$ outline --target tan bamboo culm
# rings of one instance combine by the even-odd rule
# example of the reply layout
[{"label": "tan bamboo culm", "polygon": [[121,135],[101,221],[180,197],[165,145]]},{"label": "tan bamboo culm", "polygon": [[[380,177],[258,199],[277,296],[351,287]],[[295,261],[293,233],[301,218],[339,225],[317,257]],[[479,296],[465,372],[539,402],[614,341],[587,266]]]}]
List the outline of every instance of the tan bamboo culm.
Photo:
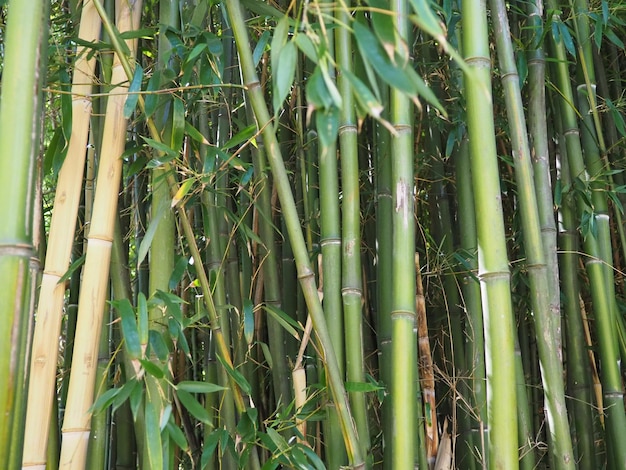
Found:
[{"label": "tan bamboo culm", "polygon": [[[72,128],[66,157],[59,174],[50,229],[46,258],[39,296],[32,350],[23,460],[23,467],[45,469],[50,416],[52,412],[57,368],[58,342],[62,320],[65,285],[59,281],[69,267],[81,190],[92,103],[90,98],[96,59],[95,55],[89,56],[87,48],[77,46],[72,87]],[[86,42],[94,42],[99,39],[101,22],[92,2],[88,0],[83,3],[80,23],[79,38]]]},{"label": "tan bamboo culm", "polygon": [[[98,350],[98,340],[102,326],[108,284],[109,266],[122,168],[122,155],[125,146],[127,121],[122,114],[127,95],[119,92],[127,88],[127,76],[116,54],[113,65],[111,82],[118,85],[112,89],[107,105],[93,211],[87,243],[87,251],[79,300],[78,316],[71,374],[70,378],[66,413],[62,429],[62,443],[60,469],[80,469],[84,467],[87,453],[91,415],[88,411],[93,402]],[[139,29],[142,0],[116,0],[116,25],[120,32]],[[136,40],[126,42],[133,58],[136,50]]]}]

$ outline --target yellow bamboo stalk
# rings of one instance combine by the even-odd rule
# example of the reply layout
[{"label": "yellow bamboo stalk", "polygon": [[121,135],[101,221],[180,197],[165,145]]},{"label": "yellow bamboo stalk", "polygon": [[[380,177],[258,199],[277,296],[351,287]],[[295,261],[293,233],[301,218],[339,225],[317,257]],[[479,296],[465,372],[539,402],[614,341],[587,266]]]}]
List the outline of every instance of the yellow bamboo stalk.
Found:
[{"label": "yellow bamboo stalk", "polygon": [[[60,469],[84,469],[87,453],[91,416],[89,409],[93,402],[98,350],[98,340],[102,326],[102,314],[106,300],[110,258],[116,217],[118,194],[122,169],[121,155],[124,151],[127,121],[123,116],[123,110],[126,99],[127,77],[117,54],[114,59],[111,82],[115,84],[108,98],[92,217],[87,242],[87,251],[79,302],[78,316],[65,419],[63,423]],[[139,29],[142,0],[116,0],[116,25],[120,32]],[[128,40],[127,45],[133,58],[136,50],[136,40]]]},{"label": "yellow bamboo stalk", "polygon": [[[69,265],[82,184],[82,180],[92,103],[90,97],[96,61],[96,56],[88,58],[88,50],[79,45],[76,52],[72,86],[72,129],[66,157],[59,174],[50,229],[46,259],[40,289],[32,349],[23,458],[23,467],[45,469],[50,417],[53,409],[58,349],[58,338],[60,333],[65,286],[59,282]],[[83,5],[79,30],[79,38],[87,42],[96,42],[100,36],[101,22],[91,0],[86,0]]]}]

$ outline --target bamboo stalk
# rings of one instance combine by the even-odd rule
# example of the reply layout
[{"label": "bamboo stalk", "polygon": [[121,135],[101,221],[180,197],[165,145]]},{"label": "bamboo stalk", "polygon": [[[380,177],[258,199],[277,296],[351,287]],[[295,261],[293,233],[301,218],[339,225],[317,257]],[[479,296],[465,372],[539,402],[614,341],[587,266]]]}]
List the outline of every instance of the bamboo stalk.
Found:
[{"label": "bamboo stalk", "polygon": [[513,315],[511,301],[510,276],[504,231],[493,117],[487,20],[485,3],[474,0],[463,0],[462,5],[462,24],[464,57],[472,72],[471,76],[465,75],[469,143],[476,214],[479,272],[485,328],[485,343],[488,419],[489,465],[493,468],[504,468],[512,470],[518,468],[516,399],[513,327]]},{"label": "bamboo stalk", "polygon": [[524,233],[524,247],[527,260],[531,299],[543,386],[549,441],[556,468],[573,469],[575,464],[569,428],[563,380],[563,370],[558,347],[560,343],[560,329],[555,328],[554,319],[550,309],[550,287],[542,240],[539,214],[534,185],[529,147],[520,89],[505,4],[500,0],[491,0],[492,10],[495,14],[494,25],[499,64],[502,78],[508,119],[511,130],[512,149],[520,210]]},{"label": "bamboo stalk", "polygon": [[[36,157],[40,149],[41,79],[46,56],[47,26],[43,21],[47,17],[48,3],[40,1],[30,3],[11,1],[6,29],[3,33],[4,47],[0,118],[0,196],[4,202],[0,208],[3,223],[0,227],[0,282],[3,287],[0,291],[0,392],[0,454],[7,469],[19,468],[23,450],[24,424],[28,378],[30,325],[34,310],[34,290],[37,280],[35,238],[36,168]],[[48,425],[50,413],[49,409],[44,426]]]},{"label": "bamboo stalk", "polygon": [[[342,72],[352,73],[354,69],[353,56],[352,33],[345,27],[340,27],[335,30],[335,40],[336,60],[342,71],[337,76],[337,88],[342,97],[342,105],[339,111],[339,145],[341,165],[342,200],[341,199],[342,232],[341,292],[343,304],[346,366],[346,378],[348,382],[365,383],[365,374],[363,336],[363,288],[362,284],[360,186],[355,103],[350,84]],[[369,455],[371,446],[365,393],[350,393],[350,403],[359,437],[363,455]],[[342,7],[336,10],[335,17],[339,24],[347,24],[351,18],[351,2],[347,0]],[[333,159],[335,155],[331,154],[326,157]]]},{"label": "bamboo stalk", "polygon": [[[91,94],[96,57],[88,58],[87,47],[78,46],[74,68],[72,91],[72,130],[64,163],[59,173],[48,242],[48,247],[39,296],[33,343],[28,404],[25,428],[26,439],[23,457],[23,467],[45,465],[48,429],[47,419],[42,423],[42,416],[50,416],[57,365],[58,339],[61,327],[65,286],[59,282],[69,265],[78,208],[81,197],[82,180],[91,110]],[[78,37],[87,42],[95,42],[99,38],[101,22],[92,2],[87,2],[83,5]]]},{"label": "bamboo stalk", "polygon": [[[60,460],[62,468],[82,468],[85,462],[90,424],[90,414],[88,410],[93,401],[97,351],[97,341],[102,325],[102,312],[104,307],[117,205],[117,198],[121,177],[122,161],[120,157],[124,150],[127,120],[122,117],[126,95],[118,92],[126,89],[127,78],[119,56],[115,56],[111,83],[120,84],[113,88],[107,104],[107,116],[104,127],[103,142],[95,195],[94,207],[87,244],[87,253],[79,302],[79,311],[77,327],[77,340],[74,347],[72,370],[68,395],[68,407],[63,424],[63,441]],[[116,21],[119,32],[136,30],[140,24],[142,1],[138,0],[133,3],[122,0],[116,2]],[[137,40],[128,40],[127,45],[133,57]]]},{"label": "bamboo stalk", "polygon": [[295,257],[298,270],[298,274],[314,326],[323,349],[325,363],[327,368],[330,388],[341,418],[341,424],[350,462],[354,467],[359,468],[363,463],[357,435],[353,426],[349,407],[345,395],[345,391],[334,350],[329,334],[315,284],[314,275],[308,257],[308,251],[304,241],[296,208],[278,143],[270,122],[270,118],[264,96],[255,70],[251,52],[248,46],[248,37],[239,1],[234,0],[227,3],[226,7],[238,49],[244,82],[259,127],[262,131],[268,153],[268,158],[274,179]]}]

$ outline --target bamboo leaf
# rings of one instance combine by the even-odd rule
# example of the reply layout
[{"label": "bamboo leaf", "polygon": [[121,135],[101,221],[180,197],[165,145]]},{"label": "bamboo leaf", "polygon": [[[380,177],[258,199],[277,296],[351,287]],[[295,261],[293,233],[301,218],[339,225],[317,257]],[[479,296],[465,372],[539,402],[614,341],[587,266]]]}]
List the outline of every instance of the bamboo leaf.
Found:
[{"label": "bamboo leaf", "polygon": [[146,298],[142,291],[138,293],[137,300],[138,330],[140,344],[145,348],[148,342],[149,336],[148,313],[147,303]]},{"label": "bamboo leaf", "polygon": [[243,304],[244,324],[244,334],[247,344],[250,345],[253,343],[254,337],[254,307],[252,301],[249,299],[245,299]]},{"label": "bamboo leaf", "polygon": [[363,82],[354,74],[348,70],[341,68],[341,73],[349,82],[353,90],[353,94],[357,101],[366,111],[369,115],[375,118],[379,118],[383,108],[382,104],[377,99],[364,82]]},{"label": "bamboo leaf", "polygon": [[211,416],[205,408],[188,392],[179,388],[176,393],[181,403],[189,413],[193,416],[199,421],[205,424],[212,424]]},{"label": "bamboo leaf", "polygon": [[208,140],[204,137],[200,131],[193,126],[187,121],[185,123],[185,133],[191,137],[192,139],[205,145],[209,145],[209,144]]},{"label": "bamboo leaf", "polygon": [[359,382],[346,382],[345,385],[346,391],[350,393],[362,393],[375,392],[385,388],[373,383]]},{"label": "bamboo leaf", "polygon": [[108,408],[120,392],[121,388],[111,388],[100,394],[94,403],[89,409],[90,412],[96,414],[101,412]]},{"label": "bamboo leaf", "polygon": [[163,464],[161,438],[161,433],[159,424],[160,420],[158,415],[158,411],[156,407],[148,397],[146,397],[145,408],[145,424],[146,440],[148,459],[151,468],[155,469],[159,469],[163,468]]},{"label": "bamboo leaf", "polygon": [[227,150],[239,145],[252,139],[257,132],[257,128],[255,124],[252,124],[242,129],[225,143],[222,148],[223,150]]},{"label": "bamboo leaf", "polygon": [[137,260],[137,267],[141,264],[147,255],[151,244],[161,219],[163,218],[167,210],[169,210],[168,205],[165,199],[158,208],[156,216],[151,220],[147,230],[141,243],[138,251]]},{"label": "bamboo leaf", "polygon": [[[73,115],[72,104],[72,95],[68,93],[63,93],[61,96],[61,111],[62,119],[61,123],[66,142],[69,142],[71,136]],[[62,91],[67,92],[71,91],[70,82],[71,84],[70,78],[65,68],[62,67],[59,71]]]},{"label": "bamboo leaf", "polygon": [[306,57],[314,63],[318,64],[318,58],[317,51],[313,43],[308,35],[304,34],[297,34],[294,38],[295,43],[302,53],[304,53]]},{"label": "bamboo leaf", "polygon": [[138,331],[135,313],[129,299],[120,299],[122,300],[113,301],[112,304],[117,310],[120,316],[123,335],[127,352],[130,359],[138,359],[142,357],[142,351]]},{"label": "bamboo leaf", "polygon": [[173,270],[169,280],[168,287],[171,290],[175,290],[176,287],[180,282],[189,264],[189,259],[184,256],[180,256],[176,262]]},{"label": "bamboo leaf", "polygon": [[185,131],[185,106],[182,100],[178,97],[174,97],[173,100],[172,121],[171,149],[178,154],[182,147]]},{"label": "bamboo leaf", "polygon": [[67,152],[67,146],[63,134],[63,129],[59,127],[55,129],[44,156],[44,175],[49,174],[51,170],[56,177],[65,159]]},{"label": "bamboo leaf", "polygon": [[253,62],[256,68],[259,63],[264,53],[270,38],[270,30],[265,30],[260,37],[257,43],[253,52]]},{"label": "bamboo leaf", "polygon": [[299,340],[299,333],[295,330],[302,330],[302,327],[292,318],[288,314],[282,310],[274,306],[270,305],[264,305],[264,309],[290,333],[295,338]]},{"label": "bamboo leaf", "polygon": [[185,452],[190,448],[188,444],[185,436],[181,429],[173,423],[171,418],[167,423],[166,428],[167,432],[172,439],[179,448]]},{"label": "bamboo leaf", "polygon": [[176,207],[181,200],[186,196],[193,186],[196,179],[190,178],[185,180],[180,184],[179,188],[176,193],[171,202],[171,208]]},{"label": "bamboo leaf", "polygon": [[170,351],[167,346],[161,333],[153,329],[149,331],[149,342],[151,350],[161,362],[165,362],[169,359]]},{"label": "bamboo leaf", "polygon": [[[276,68],[273,69],[273,87],[272,91],[274,112],[278,113],[282,104],[289,93],[295,76],[296,63],[297,59],[297,48],[293,41],[289,41],[280,51],[279,59],[275,59]],[[274,53],[274,48],[271,52]]]},{"label": "bamboo leaf", "polygon": [[65,273],[59,280],[56,284],[64,284],[72,275],[78,268],[84,264],[86,257],[86,253],[85,253],[73,262]]},{"label": "bamboo leaf", "polygon": [[339,109],[334,106],[324,109],[316,110],[316,126],[320,143],[323,148],[329,148],[337,139],[339,127]]},{"label": "bamboo leaf", "polygon": [[238,371],[225,362],[223,358],[218,354],[217,357],[229,376],[234,380],[244,393],[249,394],[251,393],[251,387],[249,383],[243,375]]},{"label": "bamboo leaf", "polygon": [[143,76],[143,68],[137,63],[132,80],[130,86],[128,90],[128,95],[124,105],[124,109],[123,114],[126,119],[130,118],[130,117],[134,111],[137,104],[141,87]]},{"label": "bamboo leaf", "polygon": [[212,393],[227,390],[227,388],[219,385],[207,382],[191,381],[180,381],[176,386],[176,390],[182,390],[191,393]]},{"label": "bamboo leaf", "polygon": [[139,359],[139,361],[146,372],[151,375],[158,379],[162,379],[165,376],[163,370],[156,364],[148,360],[143,359]]},{"label": "bamboo leaf", "polygon": [[154,92],[159,89],[161,75],[159,71],[155,71],[152,75],[148,81],[146,89],[147,94],[146,94],[144,102],[145,118],[147,119],[151,117],[156,109],[158,102],[158,95]]}]

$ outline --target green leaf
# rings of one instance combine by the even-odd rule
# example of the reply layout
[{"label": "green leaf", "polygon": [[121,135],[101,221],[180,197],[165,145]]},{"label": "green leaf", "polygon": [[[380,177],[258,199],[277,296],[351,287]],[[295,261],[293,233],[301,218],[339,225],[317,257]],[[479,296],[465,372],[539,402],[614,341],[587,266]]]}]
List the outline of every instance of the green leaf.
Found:
[{"label": "green leaf", "polygon": [[210,415],[208,411],[188,392],[184,390],[178,389],[176,393],[181,403],[187,410],[187,411],[199,421],[205,424],[212,425],[212,420]]},{"label": "green leaf", "polygon": [[116,396],[113,402],[112,411],[113,413],[128,400],[131,395],[132,395],[136,388],[142,389],[141,385],[135,378],[131,378],[128,382],[124,383],[119,389],[119,392]]},{"label": "green leaf", "polygon": [[[72,95],[68,93],[64,93],[60,95],[61,99],[61,112],[62,120],[61,124],[66,142],[69,142],[71,136],[73,115]],[[70,78],[65,68],[61,67],[59,71],[59,76],[61,83],[61,90],[65,92],[71,92]]]},{"label": "green leaf", "polygon": [[363,393],[374,392],[379,390],[384,389],[384,387],[377,385],[373,383],[359,382],[346,382],[345,387],[346,391],[350,393]]},{"label": "green leaf", "polygon": [[61,127],[57,127],[54,132],[51,138],[44,156],[44,175],[48,175],[52,169],[53,171],[53,175],[57,175],[65,159],[67,152],[67,148],[66,141],[63,135],[63,130]]},{"label": "green leaf", "polygon": [[149,330],[149,342],[151,350],[157,357],[161,362],[167,362],[170,354],[170,351],[161,333],[155,330]]},{"label": "green leaf", "polygon": [[558,21],[557,26],[559,30],[559,34],[567,50],[572,56],[576,56],[575,48],[573,40],[568,28],[562,21]]},{"label": "green leaf", "polygon": [[333,106],[325,110],[321,109],[316,111],[316,126],[320,143],[320,144],[324,150],[332,146],[336,141],[338,135],[339,125],[339,109]]},{"label": "green leaf", "polygon": [[[178,153],[168,146],[160,142],[144,136],[142,136],[143,140],[151,147],[158,151],[161,154],[169,157],[167,161],[177,157]],[[164,161],[166,160],[161,160]]]},{"label": "green leaf", "polygon": [[229,376],[234,380],[244,393],[251,394],[251,387],[246,379],[240,372],[233,368],[228,364],[226,362],[218,353],[217,358],[222,365]]},{"label": "green leaf", "polygon": [[146,298],[143,292],[139,292],[137,299],[138,328],[140,344],[144,346],[147,345],[149,337],[148,311]]},{"label": "green leaf", "polygon": [[244,324],[244,334],[247,344],[250,345],[253,343],[254,337],[254,305],[250,299],[245,299],[243,304]]},{"label": "green leaf", "polygon": [[139,361],[146,372],[147,373],[158,379],[162,379],[165,375],[161,367],[154,363],[148,360],[143,359],[139,359]]},{"label": "green leaf", "polygon": [[186,270],[189,263],[188,258],[184,256],[180,256],[176,262],[173,270],[169,280],[168,287],[171,290],[175,290],[176,287],[180,282]]},{"label": "green leaf", "polygon": [[148,81],[146,89],[147,93],[144,100],[145,117],[147,119],[151,117],[156,109],[158,102],[158,94],[154,93],[155,91],[159,89],[160,84],[161,76],[160,72],[156,71],[152,75]]},{"label": "green leaf", "polygon": [[317,67],[307,81],[305,89],[308,103],[316,109],[329,109],[333,104],[333,100],[323,78],[320,68]]},{"label": "green leaf", "polygon": [[86,257],[86,253],[85,253],[77,259],[70,265],[68,269],[64,274],[59,280],[56,284],[64,284],[72,275],[78,268],[84,264]]},{"label": "green leaf", "polygon": [[174,97],[173,101],[172,122],[171,149],[177,153],[182,149],[183,140],[185,132],[185,106],[182,100],[178,97]]},{"label": "green leaf", "polygon": [[137,267],[141,264],[147,255],[151,244],[156,232],[158,225],[165,214],[170,208],[167,200],[163,200],[160,204],[157,210],[156,216],[151,220],[147,230],[141,243],[138,251],[137,258]]},{"label": "green leaf", "polygon": [[377,99],[374,94],[365,83],[360,80],[357,76],[348,70],[341,68],[341,73],[348,81],[353,91],[353,94],[357,101],[366,111],[369,115],[375,118],[379,118],[383,108],[382,104]]},{"label": "green leaf", "polygon": [[251,124],[241,130],[231,138],[223,145],[222,149],[227,150],[239,145],[250,140],[256,134],[257,130],[256,124]]},{"label": "green leaf", "polygon": [[142,351],[137,327],[136,316],[132,306],[128,299],[122,299],[111,302],[112,304],[117,310],[121,319],[121,324],[126,350],[130,359],[138,359],[142,357]]},{"label": "green leaf", "polygon": [[131,116],[134,111],[138,101],[139,95],[143,78],[143,68],[137,63],[130,86],[128,90],[128,95],[124,105],[123,115],[127,120]]},{"label": "green leaf", "polygon": [[314,63],[318,64],[318,56],[316,48],[309,36],[300,32],[299,34],[296,34],[293,40],[302,53],[304,53],[306,57]]},{"label": "green leaf", "polygon": [[131,411],[135,421],[138,417],[139,410],[143,401],[144,391],[143,387],[139,386],[135,386],[132,390],[130,396],[130,400],[129,400]]},{"label": "green leaf", "polygon": [[185,436],[181,429],[175,425],[171,417],[167,423],[166,428],[167,432],[172,439],[178,447],[182,450],[186,452],[189,447]]},{"label": "green leaf", "polygon": [[282,310],[274,306],[270,305],[264,305],[264,309],[277,321],[293,336],[297,339],[299,339],[299,333],[295,330],[302,330],[302,327],[292,318],[288,314]]},{"label": "green leaf", "polygon": [[289,449],[289,446],[287,442],[277,431],[270,427],[266,429],[267,434],[278,449],[283,453],[288,453]]},{"label": "green leaf", "polygon": [[115,398],[120,392],[121,388],[111,388],[99,395],[93,405],[89,409],[89,411],[95,414],[99,413],[103,411],[111,405]]},{"label": "green leaf", "polygon": [[205,145],[209,145],[209,144],[208,140],[204,137],[200,131],[193,126],[187,121],[185,123],[185,133],[191,137],[192,139]]},{"label": "green leaf", "polygon": [[270,31],[266,29],[262,34],[259,39],[257,43],[253,52],[253,62],[255,67],[258,65],[264,53],[270,38]]},{"label": "green leaf", "polygon": [[150,468],[155,469],[163,469],[163,464],[160,423],[160,418],[157,409],[150,399],[145,401],[145,428],[148,459],[150,463]]},{"label": "green leaf", "polygon": [[[274,111],[277,115],[281,106],[291,89],[295,75],[297,56],[297,48],[293,41],[289,41],[281,50],[279,58],[275,59],[276,68],[273,68],[273,87],[272,91]],[[274,53],[274,48],[271,52]]]},{"label": "green leaf", "polygon": [[180,381],[176,386],[176,390],[182,390],[191,393],[212,393],[227,390],[227,388],[219,385],[207,382],[191,381]]}]

